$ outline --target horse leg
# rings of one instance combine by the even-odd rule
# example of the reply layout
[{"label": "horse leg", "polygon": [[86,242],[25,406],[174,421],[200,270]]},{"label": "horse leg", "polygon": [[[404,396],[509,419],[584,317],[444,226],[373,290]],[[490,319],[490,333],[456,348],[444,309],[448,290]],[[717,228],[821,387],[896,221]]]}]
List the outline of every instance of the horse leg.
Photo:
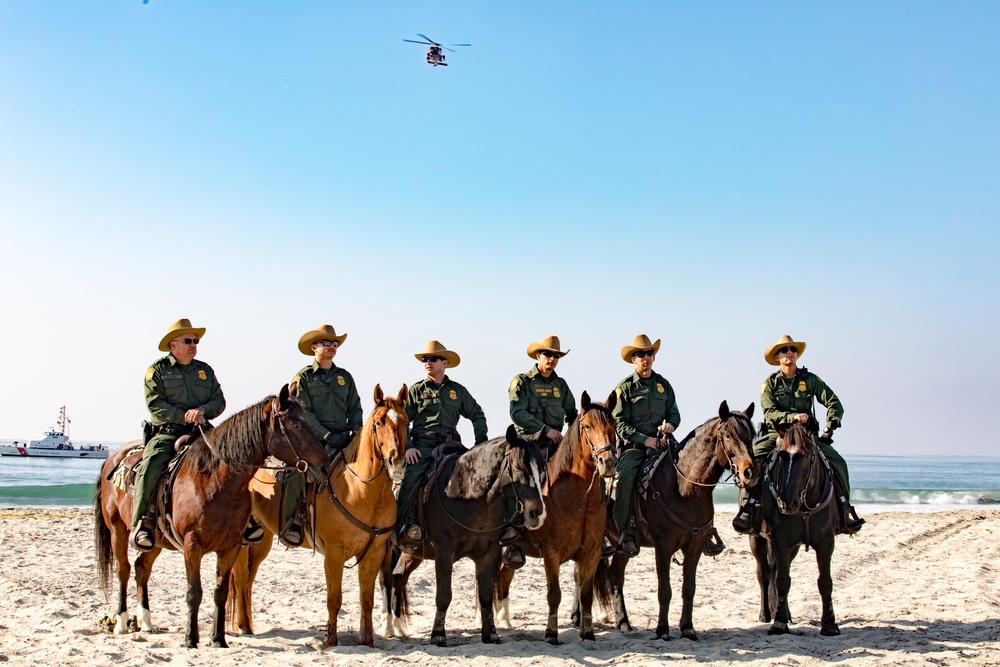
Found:
[{"label": "horse leg", "polygon": [[159,547],[148,552],[142,553],[135,559],[135,576],[137,589],[139,626],[143,632],[152,633],[158,632],[151,622],[151,616],[149,602],[148,583],[151,573],[153,564],[161,551]]},{"label": "horse leg", "polygon": [[509,596],[512,582],[515,575],[516,571],[501,565],[496,576],[497,580],[496,584],[497,592],[494,608],[499,615],[499,620],[503,622],[506,629],[513,629],[510,619],[509,602],[510,604]]},{"label": "horse leg", "polygon": [[361,613],[359,631],[359,645],[374,647],[373,611],[375,592],[375,581],[382,563],[385,550],[389,543],[383,537],[378,544],[373,545],[357,567]]},{"label": "horse leg", "polygon": [[[435,562],[436,582],[436,611],[432,630],[431,643],[442,647],[446,646],[445,617],[452,598],[452,577],[453,559],[450,549],[442,549],[444,545],[438,544]],[[483,614],[483,628],[485,633],[487,615],[484,609]],[[490,609],[489,618],[493,617]]]},{"label": "horse leg", "polygon": [[657,577],[657,592],[659,608],[657,627],[655,631],[656,639],[670,640],[668,616],[668,612],[672,594],[670,582],[670,566],[673,553],[666,545],[654,547]]},{"label": "horse leg", "polygon": [[773,615],[773,622],[767,633],[771,635],[789,633],[788,624],[790,620],[790,614],[787,597],[790,589],[790,569],[791,561],[794,556],[791,549],[780,536],[777,532],[773,532],[770,541],[769,557],[772,568],[771,603]]},{"label": "horse leg", "polygon": [[215,605],[215,616],[212,627],[212,640],[210,645],[215,648],[228,648],[225,636],[225,625],[226,607],[229,591],[231,573],[235,561],[240,554],[241,548],[237,547],[224,552],[217,552],[216,584],[213,595],[213,601]]},{"label": "horse leg", "polygon": [[593,625],[594,578],[599,561],[599,552],[588,562],[575,562],[575,575],[574,579],[575,585],[574,606],[582,640],[595,640]]},{"label": "horse leg", "polygon": [[379,568],[379,574],[378,579],[383,598],[383,602],[382,607],[383,611],[384,623],[383,636],[387,638],[393,638],[395,634],[392,621],[393,617],[391,607],[393,591],[393,577],[392,572],[394,547],[388,543]]},{"label": "horse leg", "polygon": [[253,587],[260,565],[268,555],[273,545],[274,534],[266,529],[264,535],[258,543],[242,548],[232,571],[230,582],[230,597],[226,604],[230,618],[230,627],[236,634],[249,635],[254,635],[253,625],[252,602]]},{"label": "horse leg", "polygon": [[625,572],[629,559],[621,553],[616,553],[612,559],[609,571],[609,577],[616,627],[622,632],[632,632],[634,629],[629,622],[623,594]]},{"label": "horse leg", "polygon": [[333,553],[328,549],[325,554],[324,565],[327,593],[327,603],[328,619],[323,647],[338,646],[337,627],[338,615],[342,605],[343,595],[342,587],[344,566],[345,560],[342,555]]},{"label": "horse leg", "polygon": [[831,572],[831,564],[834,547],[834,539],[831,534],[826,542],[815,548],[817,562],[819,569],[818,587],[822,601],[821,635],[826,636],[836,636],[841,634],[839,627],[835,619],[832,597],[833,583]]},{"label": "horse leg", "polygon": [[561,590],[559,582],[559,575],[560,565],[557,554],[551,549],[546,549],[543,553],[544,566],[547,584],[548,617],[545,632],[545,640],[552,645],[559,645],[558,609],[561,601]]},{"label": "horse leg", "polygon": [[188,609],[188,624],[185,639],[185,647],[190,648],[197,648],[199,640],[198,617],[198,612],[203,596],[200,573],[201,560],[204,554],[197,542],[193,533],[189,533],[185,536],[184,549],[185,566],[188,585],[186,598]]},{"label": "horse leg", "polygon": [[119,586],[119,601],[117,613],[117,620],[114,630],[114,634],[128,634],[129,614],[127,610],[127,595],[129,580],[131,573],[131,566],[128,553],[128,539],[129,533],[128,526],[120,521],[114,521],[111,529],[112,549],[115,561],[116,572]]},{"label": "horse leg", "polygon": [[756,570],[760,593],[759,621],[763,623],[770,623],[772,618],[769,600],[769,591],[771,583],[771,571],[768,559],[768,545],[766,539],[758,536],[750,536],[749,540],[751,552],[756,560]]},{"label": "horse leg", "polygon": [[693,548],[689,546],[684,555],[683,567],[682,600],[682,612],[679,625],[682,637],[698,642],[698,637],[693,626],[693,605],[696,589],[696,579],[697,569],[702,552],[702,548]]},{"label": "horse leg", "polygon": [[[493,611],[494,579],[498,564],[499,553],[491,553],[480,558],[476,563],[476,576],[479,600],[479,604],[482,620],[481,638],[482,643],[499,644],[500,639],[496,630]],[[449,580],[451,575],[451,569],[449,565]],[[442,633],[443,631],[443,615],[442,617]]]},{"label": "horse leg", "polygon": [[407,614],[403,604],[410,575],[417,569],[422,561],[407,554],[401,554],[393,570],[392,581],[392,597],[390,607],[391,621],[397,636],[407,637],[407,630],[404,618]]}]

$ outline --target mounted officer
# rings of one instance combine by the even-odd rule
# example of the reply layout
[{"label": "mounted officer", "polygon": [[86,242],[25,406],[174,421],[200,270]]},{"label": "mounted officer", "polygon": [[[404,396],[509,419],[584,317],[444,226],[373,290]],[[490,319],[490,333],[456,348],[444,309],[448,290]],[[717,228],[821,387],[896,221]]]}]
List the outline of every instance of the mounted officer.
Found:
[{"label": "mounted officer", "polygon": [[195,359],[199,343],[207,329],[193,327],[189,319],[180,319],[169,327],[159,344],[158,350],[170,353],[155,362],[146,371],[144,384],[146,403],[151,416],[151,422],[135,484],[133,528],[130,540],[133,546],[142,551],[154,549],[156,503],[152,501],[154,491],[174,454],[174,444],[179,437],[212,428],[209,421],[221,415],[227,404],[213,370],[208,364]]},{"label": "mounted officer", "polygon": [[431,455],[436,447],[447,442],[460,443],[460,437],[456,429],[460,416],[473,422],[475,445],[487,440],[487,422],[482,409],[465,387],[453,381],[445,373],[445,369],[459,366],[460,358],[457,353],[449,350],[437,340],[430,340],[423,351],[414,355],[422,364],[427,377],[409,387],[406,408],[407,418],[411,423],[405,456],[406,464],[404,477],[397,499],[397,524],[400,546],[406,549],[416,548],[423,540],[423,528],[412,518],[414,497],[432,461]]},{"label": "mounted officer", "polygon": [[[855,534],[866,521],[859,517],[849,501],[850,488],[848,468],[845,460],[832,446],[832,434],[841,424],[844,411],[840,400],[829,386],[820,378],[806,369],[797,367],[797,361],[805,351],[806,344],[786,335],[765,350],[764,358],[767,363],[781,368],[765,379],[761,391],[761,404],[765,420],[753,448],[755,460],[761,468],[775,447],[778,436],[776,426],[797,423],[807,424],[811,420],[815,425],[814,398],[826,408],[826,428],[816,442],[835,473],[835,494],[838,502],[840,522],[838,531],[845,534]],[[739,511],[732,524],[737,532],[748,534],[758,531],[761,525],[760,503],[763,484],[759,483],[746,493]]]},{"label": "mounted officer", "polygon": [[[351,373],[334,365],[334,358],[347,337],[346,333],[338,336],[333,326],[324,324],[303,334],[298,343],[298,349],[302,354],[313,357],[313,361],[294,376],[290,386],[296,390],[296,397],[305,409],[305,418],[311,429],[324,445],[331,460],[348,444],[363,424],[363,413],[358,392]],[[303,537],[304,497],[304,478],[296,473],[284,481],[283,527],[279,533],[279,540],[290,546],[300,546]]]}]

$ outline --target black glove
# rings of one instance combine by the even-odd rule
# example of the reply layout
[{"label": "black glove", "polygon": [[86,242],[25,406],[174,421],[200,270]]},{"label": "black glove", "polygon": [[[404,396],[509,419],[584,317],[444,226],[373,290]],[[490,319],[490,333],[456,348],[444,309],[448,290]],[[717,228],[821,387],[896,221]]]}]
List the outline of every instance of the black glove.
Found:
[{"label": "black glove", "polygon": [[324,437],[323,443],[329,454],[332,454],[346,447],[351,441],[353,436],[348,433],[335,433],[331,431],[327,433]]},{"label": "black glove", "polygon": [[834,432],[829,428],[827,428],[818,439],[819,443],[826,445],[831,445],[833,442],[832,433]]}]

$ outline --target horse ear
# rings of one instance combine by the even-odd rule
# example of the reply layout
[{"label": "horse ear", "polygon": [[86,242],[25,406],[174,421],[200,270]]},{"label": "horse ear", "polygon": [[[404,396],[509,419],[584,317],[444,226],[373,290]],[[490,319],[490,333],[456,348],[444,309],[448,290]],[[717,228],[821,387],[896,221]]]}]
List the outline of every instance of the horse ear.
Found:
[{"label": "horse ear", "polygon": [[791,425],[787,424],[777,424],[775,428],[779,435],[779,436],[783,437],[789,429]]},{"label": "horse ear", "polygon": [[752,401],[747,408],[744,413],[747,419],[751,419],[754,413],[755,405]]},{"label": "horse ear", "polygon": [[722,422],[726,421],[729,417],[731,413],[726,400],[723,400],[719,408],[719,417]]},{"label": "horse ear", "polygon": [[587,411],[591,409],[592,402],[586,390],[584,390],[581,397],[581,407],[583,411]]},{"label": "horse ear", "polygon": [[281,389],[278,396],[278,403],[279,411],[283,411],[287,410],[290,395],[289,390],[289,384],[284,384]]},{"label": "horse ear", "polygon": [[379,383],[375,385],[374,392],[374,402],[376,406],[381,405],[384,401],[384,396]]},{"label": "horse ear", "polygon": [[609,409],[613,411],[617,404],[617,392],[612,391],[609,396],[607,400],[606,404]]},{"label": "horse ear", "polygon": [[294,398],[297,398],[298,390],[298,386],[299,388],[298,382],[293,382],[289,387],[289,395]]},{"label": "horse ear", "polygon": [[401,388],[398,395],[397,394],[397,399],[401,404],[405,406],[407,402],[408,396],[408,386],[404,383]]},{"label": "horse ear", "polygon": [[510,445],[516,444],[519,438],[515,427],[512,423],[511,425],[509,425],[505,435],[506,442]]}]

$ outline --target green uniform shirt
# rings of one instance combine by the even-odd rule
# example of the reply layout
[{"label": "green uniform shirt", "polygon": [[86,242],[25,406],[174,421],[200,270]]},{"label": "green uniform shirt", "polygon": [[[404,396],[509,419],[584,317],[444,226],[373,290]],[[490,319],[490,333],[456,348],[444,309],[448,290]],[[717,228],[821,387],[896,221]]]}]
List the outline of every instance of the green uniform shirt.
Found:
[{"label": "green uniform shirt", "polygon": [[442,437],[455,431],[460,417],[464,417],[473,422],[475,444],[488,440],[485,413],[466,388],[445,376],[443,383],[439,385],[428,377],[409,387],[407,404],[405,408],[407,416],[411,423],[411,437],[423,433],[432,433]]},{"label": "green uniform shirt", "polygon": [[767,377],[761,389],[761,405],[766,423],[773,428],[779,425],[791,424],[794,415],[802,413],[814,415],[814,397],[827,409],[827,428],[833,430],[840,426],[843,415],[843,408],[839,399],[831,389],[816,375],[801,367],[792,379],[786,379],[780,370]]},{"label": "green uniform shirt", "polygon": [[644,447],[646,438],[657,436],[657,428],[665,422],[678,427],[681,419],[672,387],[666,379],[655,372],[647,379],[641,378],[636,371],[619,383],[615,390],[617,402],[612,414],[617,418],[616,429],[619,436],[629,444]]},{"label": "green uniform shirt", "polygon": [[200,408],[204,410],[204,419],[211,420],[222,414],[226,404],[221,388],[212,368],[204,362],[194,359],[186,366],[180,364],[171,353],[152,364],[146,372],[144,387],[146,402],[154,426],[166,424],[185,424],[184,415],[188,410]]},{"label": "green uniform shirt", "polygon": [[321,440],[331,431],[346,432],[358,432],[363,424],[363,412],[354,380],[350,373],[334,365],[329,369],[324,369],[315,361],[299,371],[292,380],[292,386],[297,386],[297,397],[305,409],[305,417],[315,435]]},{"label": "green uniform shirt", "polygon": [[547,427],[561,432],[564,423],[569,424],[575,420],[578,413],[572,393],[567,383],[553,371],[549,378],[543,378],[536,364],[528,372],[519,374],[514,377],[509,388],[510,415],[518,433],[522,435],[529,435],[537,433]]}]

